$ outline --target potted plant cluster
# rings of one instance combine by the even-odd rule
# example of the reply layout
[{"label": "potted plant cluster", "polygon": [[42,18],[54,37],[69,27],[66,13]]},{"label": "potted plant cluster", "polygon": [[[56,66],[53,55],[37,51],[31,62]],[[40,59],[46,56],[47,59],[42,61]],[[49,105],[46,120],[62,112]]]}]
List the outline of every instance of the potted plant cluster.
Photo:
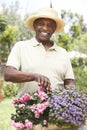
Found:
[{"label": "potted plant cluster", "polygon": [[75,129],[76,130],[76,128],[79,129],[79,127],[84,126],[87,118],[87,96],[84,94],[79,93],[76,89],[71,89],[59,91],[56,88],[52,93],[51,97],[50,98],[49,113],[49,122],[53,124],[55,124],[60,128],[66,127],[71,128],[71,130],[75,128]]},{"label": "potted plant cluster", "polygon": [[32,94],[26,93],[21,97],[17,99],[15,99],[17,98],[13,99],[13,103],[16,110],[16,113],[11,115],[11,125],[18,129],[22,130],[23,128],[23,130],[26,129],[31,129],[35,127],[37,126],[35,125],[39,125],[41,124],[40,128],[42,125],[44,128],[48,126],[49,109],[49,98],[51,94],[51,90],[45,90],[44,92],[42,88],[39,89],[38,90],[38,91]]},{"label": "potted plant cluster", "polygon": [[57,130],[59,129],[59,130],[71,128],[71,130],[72,130],[75,128],[76,128],[75,130],[77,130],[80,126],[84,125],[87,118],[87,96],[78,92],[74,89],[67,89],[69,90],[63,89],[65,90],[60,91],[57,89],[51,91],[51,90],[44,90],[40,88],[38,91],[32,94],[27,93],[25,94],[21,97],[17,99],[13,99],[13,103],[16,110],[16,112],[15,113],[11,115],[11,125],[15,127],[18,130],[26,130],[35,129],[33,130],[53,129],[53,126],[56,126]]}]

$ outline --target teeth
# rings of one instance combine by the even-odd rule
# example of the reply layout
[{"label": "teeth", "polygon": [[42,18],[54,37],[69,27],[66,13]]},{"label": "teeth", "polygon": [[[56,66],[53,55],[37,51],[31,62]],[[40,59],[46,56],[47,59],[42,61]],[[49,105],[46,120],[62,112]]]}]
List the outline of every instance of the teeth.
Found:
[{"label": "teeth", "polygon": [[42,32],[40,33],[45,36],[49,33]]}]

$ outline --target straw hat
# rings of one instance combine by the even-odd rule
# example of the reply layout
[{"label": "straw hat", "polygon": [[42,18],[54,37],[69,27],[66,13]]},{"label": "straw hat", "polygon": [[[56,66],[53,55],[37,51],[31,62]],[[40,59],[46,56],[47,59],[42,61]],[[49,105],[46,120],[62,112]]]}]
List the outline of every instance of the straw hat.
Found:
[{"label": "straw hat", "polygon": [[64,28],[65,24],[64,21],[59,18],[58,19],[58,15],[57,11],[52,8],[41,8],[43,9],[39,9],[37,12],[30,16],[29,17],[27,20],[27,24],[29,28],[29,29],[34,31],[34,27],[33,24],[36,19],[43,18],[47,18],[51,19],[55,21],[57,25],[55,32],[59,32],[60,31]]}]

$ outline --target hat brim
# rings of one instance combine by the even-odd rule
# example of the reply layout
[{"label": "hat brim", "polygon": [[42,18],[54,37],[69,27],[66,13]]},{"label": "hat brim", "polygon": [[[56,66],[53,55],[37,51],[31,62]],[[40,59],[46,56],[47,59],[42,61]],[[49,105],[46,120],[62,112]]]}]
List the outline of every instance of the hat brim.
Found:
[{"label": "hat brim", "polygon": [[57,32],[61,32],[59,31],[63,30],[64,26],[65,26],[65,22],[62,20],[58,18],[51,17],[44,15],[39,16],[41,15],[37,16],[39,15],[32,15],[34,16],[30,16],[27,20],[27,25],[30,30],[34,31],[34,27],[33,24],[36,19],[43,18],[47,18],[51,19],[56,22],[57,26],[55,32],[56,33]]}]

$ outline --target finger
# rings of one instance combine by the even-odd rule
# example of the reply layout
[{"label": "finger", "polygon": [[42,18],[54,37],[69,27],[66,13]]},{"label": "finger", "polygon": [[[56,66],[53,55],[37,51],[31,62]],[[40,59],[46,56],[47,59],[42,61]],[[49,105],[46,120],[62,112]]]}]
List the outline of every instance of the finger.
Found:
[{"label": "finger", "polygon": [[39,76],[38,79],[38,85],[40,86],[44,86],[44,77],[43,76]]},{"label": "finger", "polygon": [[43,86],[45,89],[48,85],[48,81],[49,82],[47,78],[42,76],[41,76],[39,80],[38,78],[38,84],[39,86]]},{"label": "finger", "polygon": [[46,87],[46,88],[51,86],[51,84],[49,80],[45,80],[47,81],[44,81],[44,87]]},{"label": "finger", "polygon": [[43,87],[44,86],[45,78],[46,77],[41,76],[40,79],[40,83]]},{"label": "finger", "polygon": [[41,82],[42,86],[46,88],[49,87],[50,87],[51,84],[49,79],[46,77],[45,76]]},{"label": "finger", "polygon": [[37,81],[38,82],[38,86],[41,86],[41,79],[39,75]]}]

